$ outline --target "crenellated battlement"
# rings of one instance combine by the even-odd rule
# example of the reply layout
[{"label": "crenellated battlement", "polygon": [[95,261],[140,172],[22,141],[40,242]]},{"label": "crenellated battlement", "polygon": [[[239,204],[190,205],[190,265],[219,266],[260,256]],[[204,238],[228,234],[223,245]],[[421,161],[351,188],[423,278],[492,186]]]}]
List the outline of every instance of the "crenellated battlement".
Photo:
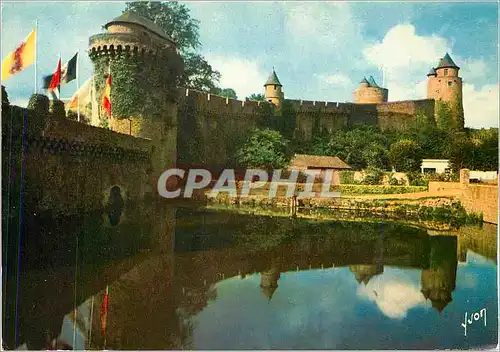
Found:
[{"label": "crenellated battlement", "polygon": [[268,104],[268,102],[247,100],[240,100],[219,96],[214,94],[182,87],[178,88],[179,96],[179,103],[181,104],[188,99],[194,102],[194,106],[197,111],[210,111],[224,114],[229,113],[251,115],[256,115],[261,104]]}]

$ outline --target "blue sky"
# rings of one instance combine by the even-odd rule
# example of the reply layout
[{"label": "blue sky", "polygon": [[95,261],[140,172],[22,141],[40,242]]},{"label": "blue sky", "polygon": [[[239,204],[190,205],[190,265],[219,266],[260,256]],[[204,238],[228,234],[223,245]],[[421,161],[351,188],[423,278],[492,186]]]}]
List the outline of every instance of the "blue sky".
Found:
[{"label": "blue sky", "polygon": [[[234,88],[240,98],[263,91],[263,83],[274,66],[282,83],[287,98],[327,101],[352,101],[352,93],[364,75],[373,75],[379,83],[383,83],[381,66],[384,67],[385,84],[389,89],[389,101],[426,97],[426,73],[448,51],[458,65],[464,81],[464,102],[466,125],[473,127],[498,127],[498,3],[453,3],[293,2],[186,2],[193,17],[200,21],[201,50],[211,64],[222,73],[221,86]],[[101,26],[121,13],[125,6],[123,2],[17,2],[2,3],[2,58],[26,37],[38,18],[39,24],[39,47],[38,76],[52,72],[55,68],[59,52],[66,61],[78,50],[82,55],[80,83],[90,76],[92,68],[86,52],[89,36],[102,31]],[[34,89],[34,66],[5,82],[11,101],[24,104]],[[69,97],[76,90],[76,81],[63,88],[62,97]]]}]

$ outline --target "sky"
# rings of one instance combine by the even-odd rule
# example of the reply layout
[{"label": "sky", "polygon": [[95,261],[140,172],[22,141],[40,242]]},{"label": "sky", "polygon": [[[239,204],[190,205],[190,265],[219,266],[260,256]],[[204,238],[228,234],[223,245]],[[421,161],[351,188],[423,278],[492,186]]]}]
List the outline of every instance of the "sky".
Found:
[{"label": "sky", "polygon": [[[263,93],[263,84],[274,67],[282,84],[286,98],[338,102],[352,101],[354,91],[363,77],[372,75],[379,84],[384,84],[389,90],[389,101],[426,98],[426,74],[447,51],[460,68],[460,75],[463,79],[464,110],[466,127],[498,127],[499,110],[498,61],[498,2],[450,3],[397,2],[197,2],[185,2],[193,18],[200,21],[201,52],[212,66],[222,73],[220,87],[234,88],[240,100],[253,93]],[[78,50],[82,58],[79,73],[80,86],[92,74],[92,66],[87,54],[89,36],[103,31],[102,25],[122,13],[125,2],[2,2],[2,58],[15,49],[31,30],[38,18],[39,40],[37,76],[40,86],[42,75],[53,73],[60,53],[64,63]],[[33,65],[4,83],[11,102],[24,106],[35,88],[35,70]],[[62,98],[70,97],[76,90],[76,81],[62,88]]]}]

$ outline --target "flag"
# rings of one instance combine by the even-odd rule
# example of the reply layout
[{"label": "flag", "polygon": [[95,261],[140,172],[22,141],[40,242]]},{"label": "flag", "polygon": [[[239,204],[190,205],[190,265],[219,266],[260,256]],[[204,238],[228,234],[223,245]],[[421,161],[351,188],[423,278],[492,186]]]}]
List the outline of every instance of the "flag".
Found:
[{"label": "flag", "polygon": [[91,102],[91,94],[93,75],[76,91],[70,99],[67,105],[67,110],[77,110],[79,105],[81,110],[84,110],[87,104]]},{"label": "flag", "polygon": [[76,79],[77,71],[77,59],[78,53],[76,53],[61,69],[61,85],[63,85],[75,79]]},{"label": "flag", "polygon": [[100,314],[100,323],[101,333],[103,337],[106,337],[107,333],[107,318],[108,314],[109,294],[109,288],[107,285],[105,293],[101,307]]},{"label": "flag", "polygon": [[44,81],[43,88],[54,95],[54,93],[57,97],[59,86],[60,86],[61,76],[61,59],[59,59],[57,65],[56,70],[52,75],[44,76]]},{"label": "flag", "polygon": [[12,52],[3,60],[2,65],[2,81],[5,81],[13,75],[20,72],[35,62],[36,44],[36,27],[30,33],[26,39]]},{"label": "flag", "polygon": [[111,74],[108,74],[106,81],[106,83],[103,96],[102,101],[103,106],[106,111],[108,118],[112,117],[111,116],[111,101],[110,97],[111,89]]}]

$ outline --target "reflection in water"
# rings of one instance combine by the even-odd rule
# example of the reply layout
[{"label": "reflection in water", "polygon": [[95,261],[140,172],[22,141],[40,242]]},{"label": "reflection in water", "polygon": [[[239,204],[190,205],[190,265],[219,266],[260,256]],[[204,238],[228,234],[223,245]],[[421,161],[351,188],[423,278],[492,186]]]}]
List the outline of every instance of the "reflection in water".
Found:
[{"label": "reflection in water", "polygon": [[[54,225],[47,219],[46,226],[30,225],[27,231],[38,231],[39,235],[58,233],[69,249],[75,248],[74,235],[78,236],[78,282],[74,283],[74,267],[75,251],[54,251],[50,245],[38,241],[35,250],[24,242],[19,295],[16,303],[15,276],[4,277],[4,341],[10,349],[24,344],[31,349],[63,348],[88,349],[214,349],[375,348],[444,348],[480,346],[493,342],[496,337],[496,264],[469,261],[479,256],[467,250],[468,242],[484,257],[496,252],[496,240],[481,229],[482,247],[466,236],[445,234],[429,236],[426,230],[390,223],[371,223],[336,221],[323,222],[166,208],[161,210],[137,209],[128,213],[125,220],[110,229],[98,221],[100,214]],[[465,310],[478,308],[486,307],[492,319],[485,331],[468,332],[468,340],[463,339],[460,320]],[[40,258],[57,258],[41,266],[32,258],[35,254]],[[482,277],[478,283],[463,282],[472,275]],[[457,267],[457,260],[466,261]]]},{"label": "reflection in water", "polygon": [[121,190],[117,185],[111,188],[109,197],[108,202],[106,208],[107,214],[111,225],[115,226],[119,223],[122,213],[124,205],[124,201],[121,194]]}]

